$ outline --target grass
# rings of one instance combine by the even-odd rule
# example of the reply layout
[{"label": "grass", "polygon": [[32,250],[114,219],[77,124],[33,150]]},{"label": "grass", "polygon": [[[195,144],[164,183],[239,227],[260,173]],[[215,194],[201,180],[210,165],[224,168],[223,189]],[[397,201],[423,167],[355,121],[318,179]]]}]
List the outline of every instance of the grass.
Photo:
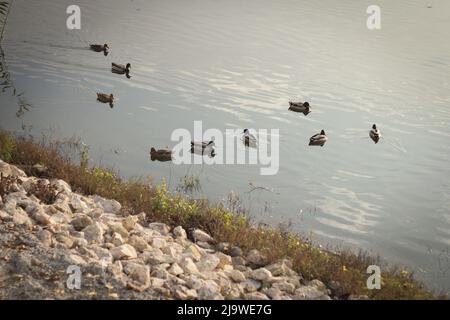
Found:
[{"label": "grass", "polygon": [[[163,222],[173,227],[180,225],[186,229],[199,228],[213,235],[217,241],[239,246],[245,251],[258,248],[271,262],[286,257],[292,260],[294,269],[303,275],[306,280],[318,279],[328,285],[333,281],[339,284],[339,296],[344,298],[351,294],[356,295],[366,295],[373,299],[431,299],[442,298],[426,290],[422,284],[414,279],[413,274],[407,271],[381,263],[380,258],[371,256],[363,252],[356,253],[348,251],[335,252],[317,247],[306,238],[282,227],[276,228],[254,225],[248,217],[239,210],[235,210],[236,202],[229,209],[222,204],[211,204],[206,200],[194,200],[182,195],[173,195],[168,191],[165,183],[156,186],[143,179],[124,180],[115,171],[97,167],[88,167],[87,147],[81,148],[78,154],[79,165],[68,150],[67,143],[58,142],[40,141],[13,135],[0,130],[0,158],[23,169],[28,174],[33,174],[33,165],[38,164],[47,167],[47,177],[62,179],[69,183],[74,191],[87,195],[97,194],[104,197],[114,199],[121,203],[125,212],[131,214],[146,213],[148,221]],[[381,290],[367,290],[366,282],[369,275],[366,271],[369,265],[377,265],[381,267],[382,273]]]}]

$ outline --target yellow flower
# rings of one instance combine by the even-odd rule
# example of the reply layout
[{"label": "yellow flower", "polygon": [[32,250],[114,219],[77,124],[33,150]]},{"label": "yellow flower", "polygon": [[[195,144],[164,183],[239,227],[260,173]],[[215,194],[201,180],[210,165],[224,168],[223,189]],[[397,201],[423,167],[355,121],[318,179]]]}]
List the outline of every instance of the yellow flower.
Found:
[{"label": "yellow flower", "polygon": [[348,271],[347,267],[344,265],[343,264],[342,269],[344,272]]}]

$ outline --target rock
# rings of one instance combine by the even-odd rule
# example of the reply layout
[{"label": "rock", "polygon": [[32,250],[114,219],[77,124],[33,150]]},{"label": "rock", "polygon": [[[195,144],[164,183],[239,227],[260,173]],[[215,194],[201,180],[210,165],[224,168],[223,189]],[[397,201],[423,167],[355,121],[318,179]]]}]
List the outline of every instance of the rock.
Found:
[{"label": "rock", "polygon": [[245,266],[247,263],[245,259],[240,256],[236,256],[238,257],[232,257],[232,262],[233,266]]},{"label": "rock", "polygon": [[266,265],[267,261],[267,260],[266,256],[259,252],[261,251],[254,249],[250,251],[249,252],[246,257],[247,262],[255,266],[260,267]]},{"label": "rock", "polygon": [[184,252],[184,254],[191,256],[195,261],[199,261],[204,254],[197,245],[193,244],[189,246],[188,246]]},{"label": "rock", "polygon": [[213,247],[210,243],[206,242],[198,241],[195,243],[200,247],[204,249],[211,250],[214,252]]},{"label": "rock", "polygon": [[82,238],[74,238],[73,241],[73,247],[84,247],[88,246],[88,241],[86,239]]},{"label": "rock", "polygon": [[69,184],[62,180],[58,179],[55,179],[51,181],[51,185],[55,187],[56,188],[58,193],[64,193],[68,194],[72,193],[72,190]]},{"label": "rock", "polygon": [[115,260],[121,260],[132,259],[137,258],[137,254],[135,249],[130,245],[129,244],[125,244],[118,247],[112,248],[110,252]]},{"label": "rock", "polygon": [[132,235],[129,240],[128,243],[140,252],[141,252],[145,251],[148,247],[148,245],[146,241],[143,238],[136,235]]},{"label": "rock", "polygon": [[146,263],[150,264],[151,265],[157,265],[167,263],[171,264],[171,263],[175,262],[175,259],[169,256],[170,255],[163,254],[161,250],[157,249],[152,249],[150,250],[148,249],[143,252],[142,257]]},{"label": "rock", "polygon": [[237,270],[233,270],[229,272],[229,276],[233,281],[238,282],[242,282],[246,280],[245,276],[244,275],[241,271]]},{"label": "rock", "polygon": [[134,216],[128,216],[128,217],[122,220],[122,224],[127,231],[130,231],[134,229],[137,223],[138,219],[138,217]]},{"label": "rock", "polygon": [[323,298],[325,295],[323,292],[312,286],[303,286],[295,290],[295,294],[294,298],[301,300],[314,300]]},{"label": "rock", "polygon": [[103,229],[99,223],[97,222],[96,222],[92,224],[83,229],[83,232],[85,236],[85,239],[90,243],[102,243],[103,241],[103,233],[104,233]]},{"label": "rock", "polygon": [[184,273],[184,271],[177,263],[173,263],[171,267],[168,270],[169,273],[173,275],[177,276],[183,273]]},{"label": "rock", "polygon": [[272,288],[280,290],[290,294],[294,293],[295,287],[293,284],[286,281],[281,281],[283,282],[277,282],[272,284]]},{"label": "rock", "polygon": [[167,243],[165,239],[161,237],[155,237],[157,238],[153,238],[152,241],[151,246],[154,248],[160,249],[167,246]]},{"label": "rock", "polygon": [[72,238],[69,237],[63,234],[57,234],[55,237],[55,238],[58,242],[62,244],[67,248],[71,248],[73,246],[73,242]]},{"label": "rock", "polygon": [[206,280],[203,285],[203,286],[198,289],[198,299],[205,300],[222,300],[225,298],[221,295],[219,286],[213,281],[211,280]]},{"label": "rock", "polygon": [[207,242],[214,242],[214,240],[210,235],[203,231],[199,229],[195,229],[192,233],[192,238],[193,236],[194,241]]},{"label": "rock", "polygon": [[272,275],[270,271],[269,271],[265,268],[258,268],[260,269],[253,270],[250,275],[250,278],[261,281],[264,281],[269,282],[272,277]]},{"label": "rock", "polygon": [[215,255],[220,259],[219,263],[216,268],[223,269],[228,265],[232,265],[232,258],[229,256],[221,252],[217,252]]},{"label": "rock", "polygon": [[291,260],[283,259],[267,266],[265,268],[271,272],[273,276],[292,276],[297,274],[290,268],[292,268],[292,264]]},{"label": "rock", "polygon": [[10,176],[21,177],[26,177],[26,174],[21,170],[14,166],[7,164],[7,163],[0,160],[0,173],[2,173],[4,177]]},{"label": "rock", "polygon": [[208,255],[203,256],[197,264],[197,266],[200,272],[211,271],[212,271],[219,265],[220,261],[220,260],[217,256],[210,254],[206,254]]},{"label": "rock", "polygon": [[114,232],[111,238],[111,243],[115,246],[119,246],[125,243],[122,237],[119,233],[115,232]]},{"label": "rock", "polygon": [[262,287],[261,282],[251,279],[249,279],[245,281],[240,283],[241,286],[244,291],[249,292],[253,292],[258,290]]},{"label": "rock", "polygon": [[80,231],[82,230],[93,223],[93,221],[89,216],[82,214],[84,215],[79,215],[72,220],[71,223],[76,231]]},{"label": "rock", "polygon": [[353,295],[353,294],[349,296],[348,299],[349,300],[369,300],[369,297],[366,295]]},{"label": "rock", "polygon": [[317,279],[315,279],[308,282],[308,286],[316,287],[317,289],[325,294],[329,293],[328,292],[328,290],[324,283]]},{"label": "rock", "polygon": [[52,245],[52,235],[50,231],[43,229],[45,230],[41,230],[37,233],[37,237],[41,242],[44,246],[49,247]]},{"label": "rock", "polygon": [[49,225],[50,223],[50,216],[46,214],[42,208],[41,207],[34,211],[34,213],[32,214],[32,218],[39,224],[44,225]]},{"label": "rock", "polygon": [[106,265],[114,263],[113,262],[113,257],[109,250],[105,248],[103,248],[99,246],[92,246],[92,249],[93,251],[96,255],[99,260],[101,260],[102,264]]},{"label": "rock", "polygon": [[159,278],[155,277],[152,277],[151,280],[151,287],[156,289],[157,288],[162,288],[165,282],[164,279]]},{"label": "rock", "polygon": [[173,229],[173,233],[176,238],[183,239],[187,239],[187,234],[185,230],[184,230],[182,226],[178,226]]},{"label": "rock", "polygon": [[68,262],[72,264],[76,265],[80,267],[81,266],[85,266],[87,264],[85,260],[81,257],[78,255],[74,254],[70,254],[68,258]]},{"label": "rock", "polygon": [[271,287],[272,288],[264,289],[263,291],[267,296],[274,300],[281,300],[282,298],[283,293],[277,288]]},{"label": "rock", "polygon": [[252,292],[244,294],[244,299],[249,300],[269,300],[269,299],[266,295],[261,292]]},{"label": "rock", "polygon": [[197,299],[198,295],[196,290],[190,289],[183,287],[181,288],[175,288],[174,292],[173,296],[174,294],[175,299],[184,300],[188,300]]},{"label": "rock", "polygon": [[129,233],[122,224],[123,223],[117,223],[111,222],[107,224],[111,232],[120,234],[123,238],[128,238],[129,234]]},{"label": "rock", "polygon": [[218,243],[215,247],[216,251],[222,252],[228,254],[230,249],[230,244],[227,242],[222,242]]},{"label": "rock", "polygon": [[192,260],[192,259],[188,257],[185,257],[181,259],[179,263],[184,272],[184,273],[191,274],[195,274],[199,272],[199,271],[196,265]]},{"label": "rock", "polygon": [[50,216],[50,224],[62,224],[66,225],[68,224],[70,220],[67,216],[67,215],[63,213],[58,211],[58,212]]},{"label": "rock", "polygon": [[82,196],[74,193],[71,193],[69,197],[69,205],[72,211],[72,212],[79,213],[87,212],[88,210],[88,206],[85,201],[84,201]]},{"label": "rock", "polygon": [[111,200],[100,197],[100,196],[95,195],[91,197],[90,197],[94,203],[96,205],[101,208],[104,212],[109,213],[116,214],[120,213],[121,208],[121,204],[115,200]]},{"label": "rock", "polygon": [[151,282],[150,281],[150,270],[148,266],[145,266],[137,263],[131,262],[126,264],[124,267],[124,271],[130,278],[134,283],[132,283],[131,288],[138,291],[142,291],[149,287]]},{"label": "rock", "polygon": [[148,226],[149,229],[157,231],[162,235],[168,235],[170,231],[170,227],[163,223],[153,222],[154,223],[150,223]]},{"label": "rock", "polygon": [[12,219],[13,223],[19,225],[24,225],[28,228],[31,228],[33,225],[33,223],[26,213],[22,210],[18,210],[13,214]]},{"label": "rock", "polygon": [[234,246],[230,249],[229,254],[231,257],[235,257],[242,256],[243,254],[243,253],[242,249],[236,246]]}]

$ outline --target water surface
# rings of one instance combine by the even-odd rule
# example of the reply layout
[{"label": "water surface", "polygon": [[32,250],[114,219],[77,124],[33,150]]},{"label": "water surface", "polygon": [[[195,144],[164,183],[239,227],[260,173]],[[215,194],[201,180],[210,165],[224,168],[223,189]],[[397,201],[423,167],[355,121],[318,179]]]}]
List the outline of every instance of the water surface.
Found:
[{"label": "water surface", "polygon": [[[66,7],[74,1],[35,1],[15,0],[3,45],[7,66],[15,85],[32,108],[17,118],[17,99],[7,91],[0,95],[0,128],[19,131],[24,127],[37,137],[44,133],[56,137],[79,137],[90,146],[92,162],[118,168],[124,176],[153,176],[157,182],[164,178],[174,190],[185,174],[199,176],[202,189],[196,196],[205,196],[214,201],[225,199],[231,190],[240,194],[247,208],[259,221],[273,225],[290,220],[293,229],[310,235],[319,242],[344,247],[363,248],[411,269],[434,290],[450,289],[450,182],[450,109],[450,44],[448,40],[450,25],[450,2],[444,0],[414,1],[378,1],[382,11],[382,30],[371,31],[366,28],[366,9],[373,1],[254,1],[180,1],[127,1],[85,0],[77,1],[82,11],[82,30],[66,30]],[[170,135],[177,127],[192,130],[194,120],[203,120],[203,128],[251,128],[280,129],[280,170],[276,176],[260,176],[260,167],[245,165],[217,166],[181,166],[149,161],[149,147],[171,147]],[[287,111],[289,100],[308,100],[314,109],[307,117]],[[113,110],[95,101],[95,91],[112,92],[119,98]],[[329,140],[323,149],[307,147],[309,137],[322,129],[326,130]],[[110,63],[132,63],[131,80],[110,73]],[[86,49],[92,42],[109,43],[112,52],[106,57]],[[384,137],[377,146],[367,137],[372,123],[377,123]],[[250,183],[271,189],[251,191]]]}]

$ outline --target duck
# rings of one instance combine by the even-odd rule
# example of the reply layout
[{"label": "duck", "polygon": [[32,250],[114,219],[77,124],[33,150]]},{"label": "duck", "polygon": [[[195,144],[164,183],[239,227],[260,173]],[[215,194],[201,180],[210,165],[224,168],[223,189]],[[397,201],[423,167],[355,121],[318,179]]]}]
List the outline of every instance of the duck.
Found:
[{"label": "duck", "polygon": [[244,129],[243,134],[244,134],[243,139],[244,145],[248,147],[256,147],[257,143],[257,139],[251,134],[250,135],[249,129]]},{"label": "duck", "polygon": [[369,133],[370,138],[374,141],[375,144],[377,144],[381,136],[380,130],[378,129],[377,128],[376,124],[373,124],[372,128]]},{"label": "duck", "polygon": [[150,151],[151,160],[153,161],[157,160],[163,162],[172,160],[172,151],[168,149],[162,149],[156,150],[153,146]]},{"label": "duck", "polygon": [[214,156],[214,148],[215,144],[213,140],[209,140],[211,141],[205,141],[199,142],[191,141],[191,153],[201,154],[201,155],[205,154],[209,154],[213,156]]},{"label": "duck", "polygon": [[302,113],[306,116],[307,115],[311,112],[309,102],[289,102],[289,110]]},{"label": "duck", "polygon": [[320,133],[313,135],[310,139],[309,146],[319,146],[323,147],[328,138],[327,137],[324,130],[322,129]]},{"label": "duck", "polygon": [[130,62],[125,65],[117,64],[113,62],[112,65],[112,69],[111,69],[113,73],[120,74],[126,74],[127,77],[130,78],[129,74],[131,66]]},{"label": "duck", "polygon": [[108,95],[108,94],[101,93],[97,93],[97,101],[104,103],[109,103],[110,107],[113,108],[114,98],[114,97],[112,93]]},{"label": "duck", "polygon": [[90,47],[91,50],[97,52],[103,52],[105,56],[107,56],[109,52],[109,48],[108,44],[104,43],[106,44],[100,45],[102,44],[91,44]]}]

